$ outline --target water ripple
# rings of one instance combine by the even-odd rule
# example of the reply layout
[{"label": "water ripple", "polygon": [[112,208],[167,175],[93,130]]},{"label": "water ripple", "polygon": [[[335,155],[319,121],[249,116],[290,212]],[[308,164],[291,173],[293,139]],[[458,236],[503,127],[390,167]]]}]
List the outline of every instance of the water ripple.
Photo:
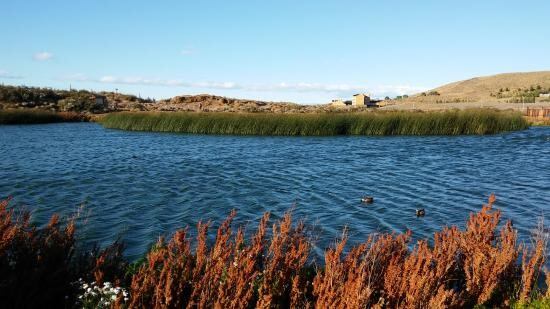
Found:
[{"label": "water ripple", "polygon": [[[252,229],[264,211],[271,211],[274,218],[279,218],[292,207],[296,216],[303,218],[315,232],[317,254],[333,243],[344,228],[348,228],[352,242],[365,240],[369,233],[411,230],[417,239],[427,238],[443,225],[456,224],[462,227],[470,212],[478,210],[492,191],[498,195],[496,207],[502,210],[505,218],[511,219],[525,241],[536,222],[536,217],[548,213],[550,201],[550,128],[535,128],[519,132],[489,136],[429,137],[244,137],[146,133],[107,130],[98,125],[82,123],[0,127],[0,197],[13,195],[17,204],[26,205],[33,210],[33,221],[43,225],[54,211],[70,216],[83,203],[88,215],[79,222],[82,239],[89,242],[96,241],[104,245],[120,236],[127,242],[129,258],[135,258],[144,252],[157,237],[189,225],[192,232],[197,221],[203,219],[219,224],[233,208],[239,211],[238,222]],[[362,205],[360,199],[363,194],[374,195],[375,204]],[[417,207],[426,208],[427,217],[417,219],[413,213]]]}]

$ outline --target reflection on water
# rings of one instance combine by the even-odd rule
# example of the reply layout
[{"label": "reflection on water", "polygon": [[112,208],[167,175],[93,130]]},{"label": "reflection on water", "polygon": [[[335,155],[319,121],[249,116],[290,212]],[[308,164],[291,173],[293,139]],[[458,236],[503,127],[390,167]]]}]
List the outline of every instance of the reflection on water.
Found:
[{"label": "reflection on water", "polygon": [[[313,227],[317,236],[318,250],[332,244],[345,226],[349,227],[351,242],[362,240],[371,232],[411,229],[416,238],[425,238],[445,224],[463,224],[471,211],[477,211],[492,191],[499,197],[495,207],[504,210],[504,217],[512,219],[524,238],[536,224],[536,218],[550,208],[550,128],[533,128],[526,131],[490,136],[436,137],[255,137],[209,136],[128,132],[105,129],[94,123],[25,126],[0,126],[0,197],[13,196],[15,203],[26,205],[34,211],[34,220],[43,224],[53,212],[72,213],[84,202],[88,215],[80,235],[86,240],[107,244],[120,234],[126,240],[130,257],[137,257],[160,235],[188,225],[193,226],[199,219],[211,219],[218,224],[233,208],[238,210],[238,222],[253,226],[264,211],[271,211],[276,219],[294,206],[294,213]],[[364,194],[374,195],[375,203],[366,206],[359,201]],[[419,206],[427,209],[425,218],[416,218],[415,211]]]}]

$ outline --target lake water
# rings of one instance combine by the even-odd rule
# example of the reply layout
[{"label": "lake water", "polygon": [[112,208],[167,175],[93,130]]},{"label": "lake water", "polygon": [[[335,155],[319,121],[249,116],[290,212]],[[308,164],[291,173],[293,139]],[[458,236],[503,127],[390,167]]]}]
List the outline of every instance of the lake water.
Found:
[{"label": "lake water", "polygon": [[[0,199],[12,195],[16,205],[24,205],[33,211],[33,221],[43,225],[53,213],[72,214],[84,203],[85,215],[81,221],[80,237],[89,242],[97,242],[106,245],[120,235],[127,243],[127,254],[131,259],[140,256],[158,236],[188,225],[193,227],[199,219],[212,220],[217,225],[233,208],[238,210],[237,223],[253,227],[264,211],[271,211],[276,219],[293,207],[295,216],[304,219],[314,232],[318,252],[333,242],[347,225],[353,242],[364,240],[369,233],[411,230],[416,238],[426,238],[446,223],[463,226],[470,212],[478,210],[492,191],[497,194],[496,207],[502,210],[505,218],[512,219],[523,240],[527,239],[539,216],[550,210],[550,128],[532,128],[525,131],[489,136],[431,137],[261,137],[209,136],[176,134],[129,132],[107,129],[92,123],[17,126],[0,126]],[[375,202],[367,207],[359,200],[365,193],[374,196]],[[416,218],[414,210],[419,207],[427,209],[425,218]]]}]

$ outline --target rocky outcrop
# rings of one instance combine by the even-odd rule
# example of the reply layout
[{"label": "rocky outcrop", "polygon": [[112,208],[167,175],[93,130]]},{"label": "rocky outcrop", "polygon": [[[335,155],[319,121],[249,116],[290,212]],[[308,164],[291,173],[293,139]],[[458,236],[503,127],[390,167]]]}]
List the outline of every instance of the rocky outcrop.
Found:
[{"label": "rocky outcrop", "polygon": [[219,96],[204,94],[199,95],[194,95],[178,96],[152,104],[147,104],[148,110],[169,111],[182,111],[205,112],[272,112],[276,113],[293,112],[307,112],[319,108],[316,106],[310,106],[284,102],[270,102],[230,98]]}]

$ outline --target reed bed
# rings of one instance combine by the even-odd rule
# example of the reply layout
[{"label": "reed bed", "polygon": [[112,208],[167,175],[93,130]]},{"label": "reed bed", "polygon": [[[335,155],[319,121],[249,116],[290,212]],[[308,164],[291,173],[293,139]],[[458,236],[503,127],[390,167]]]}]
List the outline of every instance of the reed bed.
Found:
[{"label": "reed bed", "polygon": [[40,110],[18,109],[20,110],[0,110],[0,125],[30,124],[58,123],[59,122],[72,122],[85,121],[87,117],[85,117],[80,114],[72,112],[55,112]]},{"label": "reed bed", "polygon": [[532,127],[533,126],[537,126],[546,127],[550,126],[550,118],[548,117],[544,118],[532,117],[525,117]]},{"label": "reed bed", "polygon": [[293,224],[291,213],[285,214],[282,219],[271,223],[269,212],[260,219],[256,231],[247,237],[242,229],[233,227],[234,211],[217,229],[215,241],[210,244],[208,236],[212,223],[198,222],[196,238],[190,238],[187,228],[177,231],[168,239],[160,238],[142,260],[129,264],[122,257],[123,246],[117,242],[103,250],[94,249],[77,255],[74,219],[62,224],[56,215],[44,229],[31,226],[28,212],[17,212],[9,206],[9,201],[0,202],[0,306],[5,307],[163,308],[457,308],[481,305],[492,307],[523,307],[550,303],[550,291],[538,283],[544,276],[550,284],[550,274],[542,270],[546,257],[547,236],[543,233],[535,233],[533,245],[529,247],[519,243],[511,222],[501,223],[501,212],[492,208],[496,197],[492,196],[478,213],[471,214],[464,229],[446,227],[434,234],[433,245],[422,239],[410,248],[411,233],[371,235],[362,243],[348,247],[346,232],[333,247],[325,250],[324,263],[317,263],[310,258],[312,244],[304,223]]},{"label": "reed bed", "polygon": [[347,113],[277,114],[257,113],[198,113],[176,112],[126,112],[109,114],[102,118],[101,122],[105,127],[124,130],[205,134],[252,135],[307,136],[352,135],[371,135],[375,136],[398,135],[442,135],[493,134],[503,132],[526,129],[528,124],[519,113],[508,111],[500,111],[484,109],[475,110],[436,112],[369,112]]}]

